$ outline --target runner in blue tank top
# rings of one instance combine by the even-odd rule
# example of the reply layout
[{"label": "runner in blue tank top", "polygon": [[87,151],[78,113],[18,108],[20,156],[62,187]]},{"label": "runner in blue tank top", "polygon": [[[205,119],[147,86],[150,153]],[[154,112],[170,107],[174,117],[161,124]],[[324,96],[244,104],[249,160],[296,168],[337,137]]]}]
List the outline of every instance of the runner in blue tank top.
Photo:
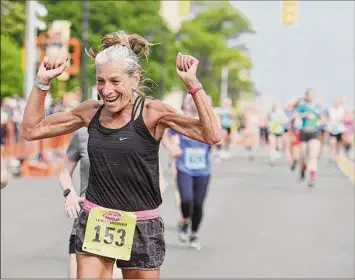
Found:
[{"label": "runner in blue tank top", "polygon": [[[201,245],[198,239],[197,234],[203,215],[203,205],[205,200],[210,179],[211,170],[210,155],[210,145],[197,141],[182,135],[171,129],[170,128],[164,138],[164,143],[174,158],[175,156],[175,164],[177,171],[177,185],[181,200],[180,204],[183,221],[179,226],[179,237],[180,241],[185,243],[189,240],[189,246],[194,249],[201,250]],[[184,102],[184,113],[196,118],[196,108],[189,95]],[[179,141],[177,145],[172,138],[173,136],[177,136]],[[191,234],[189,239],[188,233],[191,220]]]}]

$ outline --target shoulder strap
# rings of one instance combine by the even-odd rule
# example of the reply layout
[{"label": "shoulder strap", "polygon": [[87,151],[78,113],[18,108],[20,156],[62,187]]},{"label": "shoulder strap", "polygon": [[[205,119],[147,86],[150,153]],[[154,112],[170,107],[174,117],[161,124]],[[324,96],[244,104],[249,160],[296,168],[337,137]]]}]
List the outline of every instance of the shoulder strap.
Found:
[{"label": "shoulder strap", "polygon": [[[144,97],[142,96],[138,96],[140,97],[137,97],[134,103],[132,113],[132,119],[133,121],[135,117],[137,112],[138,112],[138,111],[141,106],[141,110],[143,109],[142,105],[144,105]],[[141,115],[141,112],[140,113]]]},{"label": "shoulder strap", "polygon": [[143,95],[142,98],[140,99],[142,99],[140,111],[140,117],[143,113],[143,111],[145,102],[145,98]]},{"label": "shoulder strap", "polygon": [[132,110],[131,119],[133,120],[137,111],[138,106],[139,108],[140,97],[137,97],[134,102]]},{"label": "shoulder strap", "polygon": [[89,124],[88,129],[89,129],[94,121],[98,120],[99,117],[103,108],[104,108],[104,104],[102,104],[96,112],[94,116],[91,120]]}]

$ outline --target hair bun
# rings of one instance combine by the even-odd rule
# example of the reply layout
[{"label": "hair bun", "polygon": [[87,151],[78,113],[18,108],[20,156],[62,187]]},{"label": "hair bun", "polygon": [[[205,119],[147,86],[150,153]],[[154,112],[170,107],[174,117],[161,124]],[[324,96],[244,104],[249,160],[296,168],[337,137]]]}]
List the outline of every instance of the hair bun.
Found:
[{"label": "hair bun", "polygon": [[102,40],[102,48],[105,49],[115,45],[125,46],[129,48],[137,55],[143,55],[148,58],[149,52],[149,46],[153,44],[147,42],[149,41],[139,35],[135,34],[129,35],[123,31],[118,31],[116,32],[110,33],[105,36]]}]

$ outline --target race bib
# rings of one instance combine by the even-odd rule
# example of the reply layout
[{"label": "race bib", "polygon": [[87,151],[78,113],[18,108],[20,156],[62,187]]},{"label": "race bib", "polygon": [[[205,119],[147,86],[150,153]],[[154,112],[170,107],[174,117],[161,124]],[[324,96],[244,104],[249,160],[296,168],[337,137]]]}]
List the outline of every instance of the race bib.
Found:
[{"label": "race bib", "polygon": [[185,153],[185,165],[188,169],[192,170],[205,169],[206,167],[206,150],[202,148],[186,148]]},{"label": "race bib", "polygon": [[105,208],[97,207],[90,211],[87,223],[84,241],[82,249],[87,252],[110,258],[124,260],[130,260],[132,247],[136,224],[136,216],[132,213]]},{"label": "race bib", "polygon": [[273,122],[271,125],[271,132],[274,133],[282,133],[283,129],[283,127],[280,123],[276,122]]}]

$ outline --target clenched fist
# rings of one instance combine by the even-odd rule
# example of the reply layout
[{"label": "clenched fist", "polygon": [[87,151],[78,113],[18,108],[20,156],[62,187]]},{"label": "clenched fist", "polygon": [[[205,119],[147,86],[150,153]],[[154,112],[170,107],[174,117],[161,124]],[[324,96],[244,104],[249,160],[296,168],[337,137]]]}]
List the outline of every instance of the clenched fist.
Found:
[{"label": "clenched fist", "polygon": [[49,84],[52,79],[62,74],[65,69],[67,65],[68,58],[62,59],[45,57],[42,62],[39,68],[37,75],[36,80],[42,84],[47,85]]},{"label": "clenched fist", "polygon": [[199,86],[199,83],[196,74],[199,62],[197,59],[192,56],[188,55],[184,55],[180,53],[179,52],[176,58],[176,71],[180,79],[184,82],[185,86],[189,89],[195,88]]}]

